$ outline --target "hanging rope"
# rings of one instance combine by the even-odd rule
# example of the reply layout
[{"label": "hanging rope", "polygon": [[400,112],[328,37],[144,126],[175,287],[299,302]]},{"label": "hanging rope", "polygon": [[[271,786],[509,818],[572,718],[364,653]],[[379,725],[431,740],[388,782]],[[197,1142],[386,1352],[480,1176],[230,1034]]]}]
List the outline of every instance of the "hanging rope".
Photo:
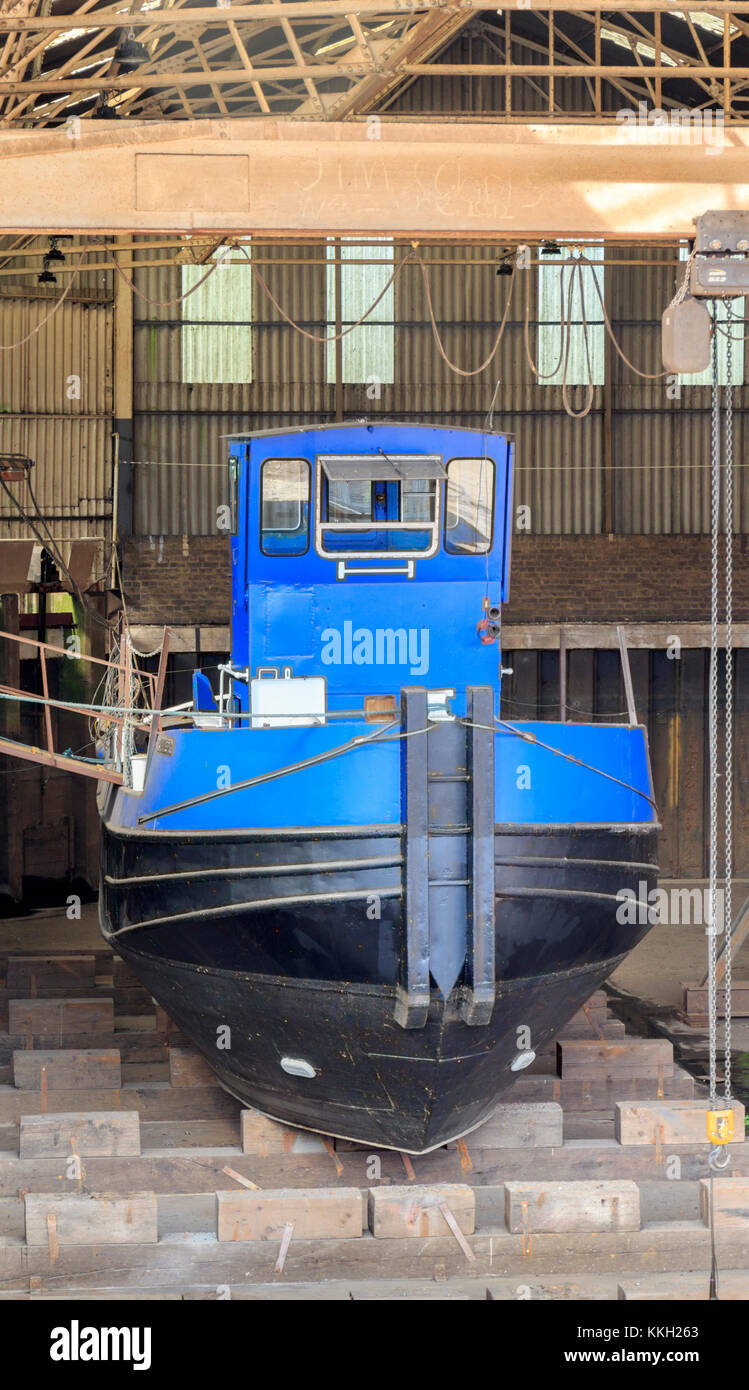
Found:
[{"label": "hanging rope", "polygon": [[26,344],[46,325],[62,306],[71,290],[78,276],[82,260],[81,256],[76,267],[71,274],[68,284],[51,309],[30,332],[13,344],[0,344],[0,351],[13,351]]}]

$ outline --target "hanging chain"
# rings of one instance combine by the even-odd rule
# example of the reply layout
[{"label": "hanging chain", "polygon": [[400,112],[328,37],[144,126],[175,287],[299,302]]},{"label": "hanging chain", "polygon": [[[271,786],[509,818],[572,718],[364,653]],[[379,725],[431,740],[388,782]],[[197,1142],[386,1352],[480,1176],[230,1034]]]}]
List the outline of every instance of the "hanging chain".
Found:
[{"label": "hanging chain", "polygon": [[711,421],[711,604],[708,727],[709,793],[709,903],[708,970],[709,1060],[710,1105],[715,1105],[717,1090],[716,1076],[717,1068],[716,1043],[717,1018],[716,976],[717,960],[717,850],[718,828],[717,793],[718,766],[717,759],[717,727],[719,642],[718,627],[720,497],[720,398],[718,382],[718,352],[717,309],[713,307]]},{"label": "hanging chain", "polygon": [[729,330],[726,340],[726,368],[724,457],[725,609],[725,859],[724,911],[723,916],[725,969],[724,980],[724,1090],[727,1101],[731,1096],[731,1004],[732,970],[730,934],[733,920],[732,899],[733,845],[733,592],[733,542],[734,520],[733,457],[733,408],[731,311],[728,315]]}]

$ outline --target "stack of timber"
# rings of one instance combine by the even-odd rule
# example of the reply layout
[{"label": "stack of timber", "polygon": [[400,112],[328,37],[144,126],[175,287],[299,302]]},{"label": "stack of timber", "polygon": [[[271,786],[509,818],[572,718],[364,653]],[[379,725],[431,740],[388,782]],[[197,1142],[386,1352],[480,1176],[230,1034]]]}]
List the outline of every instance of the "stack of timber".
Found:
[{"label": "stack of timber", "polygon": [[[676,1059],[697,1079],[707,1084],[709,1072],[709,1039],[706,984],[682,983],[682,1007],[656,1006],[619,987],[609,986],[609,991],[620,1015],[634,1028],[649,1032],[666,1040],[672,1045]],[[734,980],[731,996],[731,1043],[733,1080],[740,1093],[749,1093],[749,980]],[[717,1010],[718,1082],[722,1081],[722,1061],[725,1045],[725,990],[721,984],[716,993]]]},{"label": "stack of timber", "polygon": [[[704,1094],[677,1063],[669,1040],[630,1037],[608,1011],[604,993],[596,993],[554,1046],[517,1080],[512,1099],[471,1135],[423,1157],[380,1151],[286,1127],[241,1106],[219,1087],[209,1069],[119,960],[99,951],[55,956],[29,953],[0,959],[0,1299],[58,1298],[463,1300],[482,1299],[707,1299],[710,1262],[710,1194]],[[721,1298],[749,1298],[749,1145],[744,1145],[744,1109],[737,1104],[730,1169],[713,1184]]]}]

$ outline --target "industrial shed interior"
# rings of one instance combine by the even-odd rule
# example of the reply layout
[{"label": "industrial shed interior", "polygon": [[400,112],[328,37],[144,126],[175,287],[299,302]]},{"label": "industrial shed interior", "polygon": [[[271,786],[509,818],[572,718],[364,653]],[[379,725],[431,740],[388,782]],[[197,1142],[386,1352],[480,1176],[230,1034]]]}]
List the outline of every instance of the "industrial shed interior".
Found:
[{"label": "industrial shed interior", "polygon": [[[474,0],[13,0],[0,17],[0,1298],[740,1300],[749,1297],[749,1158],[744,1157],[744,1103],[749,1095],[749,478],[744,460],[749,292],[749,5],[629,3],[591,9],[574,0],[486,9]],[[450,543],[462,523],[455,462],[485,464],[496,480],[485,541]],[[422,633],[421,663],[345,655],[352,628]],[[303,691],[287,719],[259,716],[262,675]],[[462,1057],[481,1060],[475,1112],[439,1079]],[[288,970],[286,999],[315,987],[284,1038],[267,985]],[[307,492],[276,491],[254,479],[301,458]],[[233,1073],[198,1020],[232,1024]],[[327,1063],[306,1051],[305,1018],[329,1030]],[[533,815],[518,810],[501,778],[534,785]],[[665,311],[694,310],[666,353]],[[415,1108],[414,1057],[436,1068]],[[324,677],[327,704],[308,717],[309,683]],[[214,973],[212,996],[185,1001],[200,972]],[[400,1059],[394,1080],[368,1071],[373,1056]],[[343,665],[314,644],[343,630]],[[435,558],[407,549],[430,524]],[[280,758],[291,777],[284,792],[267,792]],[[342,1022],[325,994],[335,960]],[[432,622],[433,691],[422,635]],[[328,761],[347,737],[366,750]]]}]

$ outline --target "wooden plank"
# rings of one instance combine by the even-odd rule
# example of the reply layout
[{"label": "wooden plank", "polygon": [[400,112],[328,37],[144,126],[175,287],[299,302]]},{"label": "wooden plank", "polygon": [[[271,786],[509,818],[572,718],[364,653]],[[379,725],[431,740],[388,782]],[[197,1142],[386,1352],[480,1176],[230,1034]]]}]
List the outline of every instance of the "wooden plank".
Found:
[{"label": "wooden plank", "polygon": [[[710,1268],[710,1231],[698,1221],[668,1222],[639,1231],[609,1231],[603,1240],[599,1234],[570,1232],[533,1235],[531,1254],[525,1252],[525,1237],[503,1231],[480,1232],[469,1238],[475,1260],[470,1265],[447,1227],[443,1237],[381,1241],[366,1233],[359,1239],[292,1239],[283,1275],[288,1283],[369,1278],[402,1280],[446,1278],[520,1276],[522,1284],[549,1274],[562,1284],[570,1276],[601,1274],[606,1279],[631,1278],[661,1270]],[[49,1278],[49,1288],[137,1287],[146,1283],[166,1289],[199,1285],[215,1290],[218,1284],[267,1284],[277,1251],[263,1241],[219,1241],[198,1233],[177,1241],[162,1241],[155,1245],[62,1246],[52,1279],[46,1247],[24,1247],[23,1242],[0,1243],[0,1276],[3,1288],[29,1288],[29,1277]],[[721,1260],[724,1268],[741,1268],[746,1259],[746,1232],[739,1229],[721,1232]]]},{"label": "wooden plank", "polygon": [[116,954],[112,956],[112,973],[113,983],[115,987],[137,987],[141,989],[145,989],[145,987],[126,961]]},{"label": "wooden plank", "polygon": [[368,1196],[368,1223],[373,1236],[382,1239],[419,1238],[444,1235],[446,1228],[445,1217],[441,1208],[444,1203],[463,1234],[472,1234],[475,1229],[475,1192],[467,1184],[443,1184],[427,1186],[381,1186],[370,1188]]},{"label": "wooden plank", "polygon": [[[544,1074],[529,1074],[517,1077],[512,1091],[525,1101],[555,1100],[562,1104],[564,1111],[581,1111],[611,1107],[617,1100],[658,1098],[659,1085],[657,1075],[653,1077],[609,1077],[601,1079],[578,1076],[562,1078]],[[662,1090],[665,1097],[693,1098],[695,1092],[695,1083],[692,1077],[680,1068],[675,1068],[673,1075],[664,1078]]]},{"label": "wooden plank", "polygon": [[[572,1020],[565,1026],[558,1036],[558,1042],[581,1039],[597,1039],[612,1040],[625,1037],[626,1033],[625,1025],[620,1021],[592,1015],[590,1019],[585,1018]],[[538,1056],[545,1055],[539,1052]]]},{"label": "wooden plank", "polygon": [[97,1195],[52,1193],[28,1194],[24,1195],[27,1246],[47,1246],[48,1236],[47,1217],[53,1215],[56,1219],[56,1234],[59,1245],[89,1246],[107,1244],[148,1244],[157,1242],[157,1203],[154,1193],[137,1193],[121,1197]]},{"label": "wooden plank", "polygon": [[74,1154],[82,1156],[136,1156],[140,1154],[140,1124],[137,1112],[117,1111],[101,1112],[75,1112],[59,1115],[23,1116],[20,1122],[20,1157],[25,1160]]},{"label": "wooden plank", "polygon": [[612,1042],[596,1040],[573,1040],[558,1043],[559,1072],[563,1078],[578,1077],[619,1080],[624,1078],[650,1076],[672,1076],[674,1067],[672,1043],[664,1040],[631,1039],[623,1042]]},{"label": "wooden plank", "polygon": [[749,1235],[749,1182],[746,1178],[730,1177],[717,1177],[712,1180],[708,1178],[700,1180],[700,1211],[702,1220],[706,1227],[710,1225],[711,1191],[714,1204],[714,1224],[717,1229],[733,1228],[742,1230]]},{"label": "wooden plank", "polygon": [[[167,1042],[164,1035],[151,1030],[119,1030],[88,1034],[65,1034],[55,1040],[55,1051],[119,1051],[123,1063],[160,1064],[166,1067],[168,1060]],[[0,1060],[9,1062],[14,1051],[25,1050],[28,1038],[21,1034],[0,1034]],[[50,1042],[50,1037],[39,1040]]]},{"label": "wooden plank", "polygon": [[73,1090],[77,1087],[99,1089],[119,1089],[121,1085],[121,1063],[119,1051],[80,1051],[27,1050],[13,1052],[13,1075],[15,1088],[36,1091],[41,1090],[41,1077],[42,1067],[46,1068],[46,1083],[48,1090]]},{"label": "wooden plank", "polygon": [[[708,1018],[708,988],[700,984],[684,983],[682,987],[683,991],[683,1007],[690,1023],[702,1022]],[[732,983],[731,1002],[731,1017],[749,1017],[749,981],[741,980]],[[716,990],[718,1015],[725,1018],[725,989],[722,987]]]},{"label": "wooden plank", "polygon": [[169,1057],[170,1082],[172,1086],[201,1086],[218,1085],[217,1077],[201,1054],[190,1049],[169,1046]]},{"label": "wooden plank", "polygon": [[240,1135],[239,1119],[237,1115],[179,1120],[143,1121],[141,1132],[143,1144],[150,1148],[219,1147],[238,1148]]},{"label": "wooden plank", "polygon": [[[708,1145],[707,1126],[707,1114],[711,1107],[709,1100],[668,1100],[636,1103],[616,1102],[614,1110],[615,1138],[621,1145],[673,1145],[699,1143]],[[731,1105],[734,1115],[734,1137],[732,1143],[743,1143],[745,1135],[744,1106],[735,1100]]]},{"label": "wooden plank", "polygon": [[[435,1185],[469,1182],[476,1193],[480,1227],[503,1222],[504,1185],[505,1181],[634,1180],[664,1185],[669,1179],[668,1157],[679,1157],[682,1182],[697,1182],[706,1172],[705,1145],[675,1146],[659,1157],[653,1146],[623,1149],[612,1141],[573,1142],[555,1150],[471,1150],[471,1175],[462,1171],[457,1153],[444,1151],[415,1160],[416,1184]],[[159,1193],[211,1193],[233,1187],[222,1171],[227,1165],[263,1189],[325,1187],[335,1181],[329,1155],[272,1156],[266,1159],[227,1150],[227,1145],[150,1149],[146,1126],[141,1125],[141,1157],[85,1159],[87,1187],[93,1191],[153,1190]],[[23,1160],[5,1153],[0,1168],[0,1197],[17,1195],[19,1187],[38,1192],[59,1189],[66,1180],[65,1158]],[[405,1176],[399,1154],[382,1153],[379,1179],[373,1176],[371,1158],[366,1152],[346,1155],[342,1182],[362,1189],[374,1185],[405,1185]],[[730,1171],[749,1180],[749,1145],[734,1146]],[[487,1219],[487,1201],[496,1209],[496,1218]],[[695,1185],[693,1212],[697,1214],[698,1190]],[[494,1199],[493,1189],[502,1195]]]},{"label": "wooden plank", "polygon": [[76,986],[86,990],[94,988],[96,960],[95,955],[71,955],[25,956],[9,955],[7,967],[7,986],[9,990],[21,991],[24,996],[36,997],[41,990],[64,988],[71,989]]},{"label": "wooden plank", "polygon": [[567,1182],[509,1182],[505,1184],[505,1219],[509,1232],[523,1234],[529,1239],[535,1232],[561,1232],[578,1231],[599,1232],[639,1230],[640,1224],[640,1207],[639,1188],[635,1182],[623,1180],[614,1182],[571,1181]]},{"label": "wooden plank", "polygon": [[310,1132],[298,1130],[281,1124],[252,1109],[244,1109],[241,1113],[241,1143],[243,1153],[264,1156],[279,1154],[323,1153],[327,1152],[325,1143],[321,1136]]},{"label": "wooden plank", "polygon": [[[618,1299],[630,1301],[709,1301],[710,1274],[708,1270],[690,1272],[677,1271],[646,1276],[636,1280],[622,1280],[618,1286]],[[719,1275],[719,1297],[721,1301],[749,1301],[749,1271],[721,1269]]]},{"label": "wooden plank", "polygon": [[[467,1136],[466,1142],[470,1148],[477,1147],[484,1149],[511,1147],[549,1148],[561,1145],[563,1141],[563,1113],[561,1105],[553,1102],[537,1103],[510,1102],[498,1106],[486,1122]],[[455,1143],[450,1143],[447,1148],[455,1148]]]},{"label": "wooden plank", "polygon": [[[89,1088],[54,1090],[48,1097],[48,1113],[65,1113],[71,1111],[113,1109],[137,1110],[143,1119],[162,1121],[184,1119],[235,1118],[238,1126],[240,1109],[239,1103],[221,1088],[211,1087],[174,1088],[162,1083],[145,1083],[113,1089]],[[21,1091],[11,1085],[1,1085],[0,1090],[0,1124],[14,1122],[20,1114],[40,1114],[40,1091]]]},{"label": "wooden plank", "polygon": [[102,998],[98,999],[34,999],[14,1000],[9,1003],[8,1030],[10,1034],[30,1035],[34,1037],[56,1037],[63,1035],[114,1031],[114,1007],[112,999]]},{"label": "wooden plank", "polygon": [[359,1188],[321,1188],[317,1189],[280,1189],[258,1192],[217,1191],[218,1217],[218,1241],[281,1241],[286,1226],[290,1221],[294,1226],[295,1239],[332,1239],[361,1237],[363,1228],[363,1198]]}]

